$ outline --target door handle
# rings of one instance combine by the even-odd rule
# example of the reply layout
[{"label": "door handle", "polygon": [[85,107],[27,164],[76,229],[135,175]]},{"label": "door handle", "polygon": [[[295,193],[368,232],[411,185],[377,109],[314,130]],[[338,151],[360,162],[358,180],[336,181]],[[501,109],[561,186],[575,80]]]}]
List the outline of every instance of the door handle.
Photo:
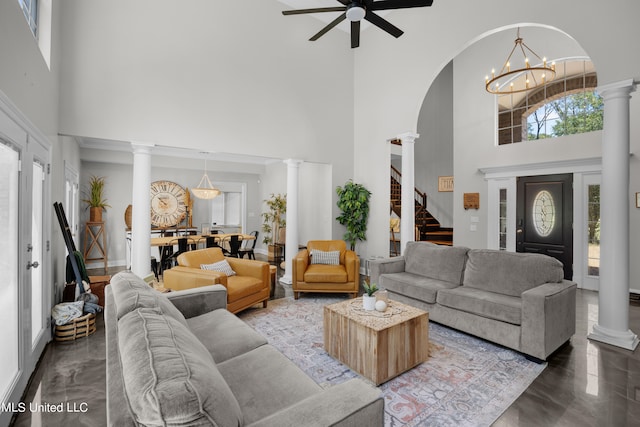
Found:
[{"label": "door handle", "polygon": [[36,260],[35,262],[28,262],[26,267],[28,271],[31,268],[38,268],[39,264]]},{"label": "door handle", "polygon": [[31,243],[28,243],[27,246],[27,252],[31,252],[33,249],[33,247]]},{"label": "door handle", "polygon": [[523,229],[522,228],[518,228],[516,231],[517,234],[521,234],[523,233]]}]

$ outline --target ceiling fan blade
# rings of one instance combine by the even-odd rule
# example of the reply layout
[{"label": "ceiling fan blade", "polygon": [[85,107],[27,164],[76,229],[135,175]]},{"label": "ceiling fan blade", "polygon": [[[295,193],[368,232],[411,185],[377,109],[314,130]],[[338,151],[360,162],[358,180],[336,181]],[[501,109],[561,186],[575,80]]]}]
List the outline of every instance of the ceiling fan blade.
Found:
[{"label": "ceiling fan blade", "polygon": [[336,26],[341,22],[346,19],[346,13],[342,13],[340,16],[326,26],[316,34],[309,39],[311,41],[315,41],[321,37],[323,35]]},{"label": "ceiling fan blade", "polygon": [[360,21],[354,21],[352,22],[351,23],[351,48],[355,48],[359,47],[360,39]]},{"label": "ceiling fan blade", "polygon": [[334,7],[316,8],[308,9],[304,9],[292,10],[282,11],[282,15],[287,15],[306,14],[310,13],[331,12],[338,12],[345,11],[347,7],[338,6]]},{"label": "ceiling fan blade", "polygon": [[386,20],[379,16],[367,10],[364,20],[365,19],[381,29],[387,32],[396,38],[400,37],[404,32]]},{"label": "ceiling fan blade", "polygon": [[376,1],[368,2],[368,9],[373,11],[380,10],[386,10],[407,8],[426,7],[431,6],[434,0],[382,0]]}]

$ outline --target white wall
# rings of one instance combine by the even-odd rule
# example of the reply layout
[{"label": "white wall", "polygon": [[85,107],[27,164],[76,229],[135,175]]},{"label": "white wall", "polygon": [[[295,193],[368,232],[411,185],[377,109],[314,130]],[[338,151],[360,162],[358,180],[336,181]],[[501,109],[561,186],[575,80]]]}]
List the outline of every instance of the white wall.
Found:
[{"label": "white wall", "polygon": [[[321,24],[310,16],[284,17],[280,12],[286,7],[275,1],[245,2],[215,2],[196,0],[187,3],[164,0],[116,1],[68,0],[63,3],[63,63],[60,129],[62,133],[123,141],[138,141],[205,151],[256,155],[281,159],[294,158],[332,165],[330,181],[334,187],[353,177],[353,55],[345,33],[337,30],[327,34],[318,42],[312,43],[307,40]],[[343,234],[340,227],[334,222],[332,236]],[[335,205],[336,196],[333,192],[331,206]]]},{"label": "white wall", "polygon": [[[0,56],[2,63],[0,67],[0,90],[10,101],[15,109],[46,137],[51,145],[52,160],[51,169],[51,201],[63,201],[64,187],[64,156],[68,155],[70,159],[77,159],[75,155],[76,149],[67,145],[64,138],[58,137],[59,67],[59,35],[60,21],[58,8],[53,4],[51,22],[52,32],[50,66],[49,68],[40,51],[38,44],[29,29],[18,1],[1,1],[0,6]],[[52,214],[51,238],[52,274],[51,282],[60,286],[64,283],[66,249],[54,215]],[[57,292],[52,286],[54,301]]]},{"label": "white wall", "polygon": [[[428,89],[442,69],[454,58],[454,74],[461,72],[463,59],[456,58],[466,49],[502,28],[510,28],[505,44],[492,44],[475,53],[466,51],[467,82],[454,76],[454,100],[468,93],[470,109],[488,112],[491,97],[484,93],[484,75],[507,57],[517,26],[535,23],[559,29],[570,36],[553,44],[534,45],[539,50],[559,52],[555,47],[578,47],[592,58],[597,70],[600,85],[631,78],[640,79],[640,53],[620,48],[620,40],[639,40],[640,32],[636,18],[640,12],[640,3],[621,0],[604,3],[593,0],[585,0],[577,9],[573,3],[542,0],[533,9],[518,2],[499,0],[476,2],[451,0],[446,2],[435,2],[431,8],[416,9],[409,13],[395,12],[388,17],[406,33],[397,40],[375,29],[365,31],[364,40],[355,57],[355,149],[358,154],[355,159],[355,179],[365,183],[373,192],[368,243],[360,249],[367,255],[380,255],[388,244],[385,231],[388,226],[388,175],[379,172],[387,168],[389,155],[383,144],[385,140],[403,132],[416,130],[420,108]],[[568,138],[559,150],[545,142],[518,147],[507,148],[497,157],[487,137],[493,126],[493,117],[476,115],[460,123],[465,107],[454,104],[454,170],[456,191],[454,195],[454,227],[456,231],[456,242],[480,247],[486,244],[486,230],[458,234],[458,230],[468,228],[469,214],[462,209],[461,192],[481,192],[481,209],[478,213],[484,222],[486,215],[483,206],[485,184],[477,172],[479,167],[490,166],[494,161],[524,163],[549,158],[562,159],[599,154],[600,135],[592,134],[593,142],[585,145],[581,140]],[[632,150],[638,151],[638,99],[637,93],[631,101],[632,126],[631,130]],[[631,232],[640,232],[640,213],[633,207]],[[640,176],[638,160],[631,160],[632,187]],[[640,244],[631,239],[632,256],[640,252]],[[640,277],[640,265],[632,265],[631,277]],[[543,154],[553,148],[553,154]]]},{"label": "white wall", "polygon": [[441,227],[453,227],[453,192],[438,192],[438,176],[453,176],[453,62],[446,66],[434,81],[425,98],[418,119],[417,130],[420,137],[415,144],[415,186],[427,194],[427,209],[440,223]]},{"label": "white wall", "polygon": [[[487,185],[478,168],[548,162],[580,158],[597,157],[601,155],[601,132],[498,146],[495,139],[496,129],[496,98],[485,91],[484,86],[477,77],[477,69],[488,70],[501,60],[494,58],[495,46],[505,46],[498,50],[506,56],[513,43],[514,31],[504,31],[483,39],[468,48],[454,59],[454,146],[455,180],[454,203],[455,243],[473,247],[487,247]],[[550,58],[584,55],[582,49],[572,40],[560,33],[546,29],[528,27],[520,31],[525,38],[529,34],[537,43],[532,49],[546,49],[545,54]],[[480,210],[463,210],[463,193],[480,193]],[[470,231],[471,216],[481,218],[476,231]]]}]

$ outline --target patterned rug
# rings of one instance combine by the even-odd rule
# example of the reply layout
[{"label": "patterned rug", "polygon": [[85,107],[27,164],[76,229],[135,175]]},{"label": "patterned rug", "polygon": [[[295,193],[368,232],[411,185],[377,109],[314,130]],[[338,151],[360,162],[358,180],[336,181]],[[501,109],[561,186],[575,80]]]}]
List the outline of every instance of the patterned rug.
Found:
[{"label": "patterned rug", "polygon": [[[385,401],[385,426],[489,426],[499,417],[545,368],[547,364],[538,364],[529,361],[519,353],[431,322],[429,327],[430,357],[428,361],[405,373],[379,386]],[[343,382],[359,375],[326,353],[323,346],[323,306],[340,301],[345,298],[304,296],[296,301],[289,297],[270,301],[267,309],[257,308],[246,310],[238,316],[267,338],[270,343],[291,360],[323,388]]]}]

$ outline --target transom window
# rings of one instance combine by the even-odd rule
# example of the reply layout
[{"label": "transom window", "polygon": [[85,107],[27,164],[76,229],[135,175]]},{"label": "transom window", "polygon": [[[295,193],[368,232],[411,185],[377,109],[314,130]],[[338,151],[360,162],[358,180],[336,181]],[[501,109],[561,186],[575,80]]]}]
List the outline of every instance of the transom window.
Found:
[{"label": "transom window", "polygon": [[37,20],[38,0],[18,0],[19,3],[23,11],[24,15],[33,34],[33,35],[37,37]]},{"label": "transom window", "polygon": [[498,96],[498,144],[502,145],[526,141],[601,130],[603,125],[603,99],[596,93],[597,79],[594,66],[590,60],[578,59],[556,62],[556,78],[539,89],[527,92],[502,95]]}]

